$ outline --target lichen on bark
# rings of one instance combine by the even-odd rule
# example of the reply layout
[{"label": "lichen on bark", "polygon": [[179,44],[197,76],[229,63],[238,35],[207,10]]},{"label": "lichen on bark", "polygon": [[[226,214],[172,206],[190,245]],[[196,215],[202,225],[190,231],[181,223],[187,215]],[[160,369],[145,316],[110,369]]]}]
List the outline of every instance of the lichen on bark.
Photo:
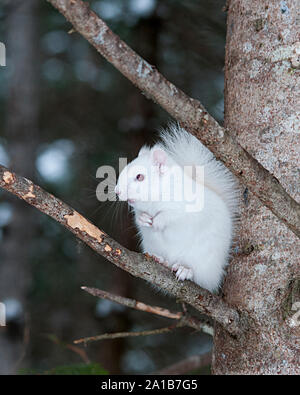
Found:
[{"label": "lichen on bark", "polygon": [[[299,87],[299,71],[290,74],[290,57],[297,42],[297,2],[292,0],[287,2],[289,13],[282,13],[279,1],[243,0],[231,0],[229,4],[225,70],[225,126],[234,131],[240,144],[271,172],[296,200],[300,200],[299,178],[295,170],[299,167],[298,105],[295,92]],[[247,333],[234,341],[217,325],[215,340],[215,352],[213,360],[213,373],[220,374],[300,374],[299,327],[289,325],[288,319],[296,312],[292,310],[292,299],[300,301],[299,292],[299,282],[300,270],[299,264],[300,248],[299,240],[286,227],[282,226],[274,215],[249,191],[247,195],[247,203],[243,200],[238,242],[240,254],[233,257],[223,289],[227,302],[242,311],[250,318]],[[243,251],[244,245],[260,247],[247,249]],[[268,21],[263,25],[260,21]]]}]

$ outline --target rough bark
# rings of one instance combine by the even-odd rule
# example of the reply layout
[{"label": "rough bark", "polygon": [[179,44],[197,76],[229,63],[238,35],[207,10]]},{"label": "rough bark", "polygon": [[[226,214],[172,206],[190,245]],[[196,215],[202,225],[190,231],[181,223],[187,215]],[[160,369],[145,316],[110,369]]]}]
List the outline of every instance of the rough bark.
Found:
[{"label": "rough bark", "polygon": [[[234,131],[240,143],[275,176],[294,198],[299,200],[299,180],[296,173],[299,163],[299,118],[297,118],[297,102],[296,93],[299,88],[299,71],[294,67],[296,52],[300,50],[297,35],[297,1],[230,0],[229,4],[227,34],[225,75],[226,79],[225,94],[225,126]],[[239,241],[240,248],[246,244],[251,247],[248,251],[248,255],[242,254],[231,262],[223,290],[228,303],[244,313],[248,317],[249,327],[243,336],[233,340],[218,324],[214,340],[213,373],[218,374],[300,374],[300,366],[299,323],[291,324],[291,319],[293,303],[300,300],[299,287],[300,280],[299,263],[300,249],[299,240],[251,193],[245,193]]]},{"label": "rough bark", "polygon": [[245,183],[254,194],[283,222],[296,234],[300,237],[300,206],[284,189],[277,179],[273,176],[238,143],[231,131],[221,127],[212,116],[210,116],[200,102],[189,97],[160,74],[156,68],[148,63],[137,54],[124,42],[110,30],[104,21],[90,9],[88,3],[78,0],[47,0],[62,13],[78,32],[82,34],[97,50],[148,97],[157,103],[207,146],[241,181]]}]

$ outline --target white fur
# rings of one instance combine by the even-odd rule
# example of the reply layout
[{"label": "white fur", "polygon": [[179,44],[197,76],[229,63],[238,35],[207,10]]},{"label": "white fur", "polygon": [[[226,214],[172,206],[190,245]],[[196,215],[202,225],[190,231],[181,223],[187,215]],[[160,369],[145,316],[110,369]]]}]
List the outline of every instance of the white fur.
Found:
[{"label": "white fur", "polygon": [[[227,170],[199,140],[177,125],[172,125],[161,133],[161,141],[151,148],[143,146],[138,157],[130,163],[120,174],[117,186],[120,200],[128,200],[134,211],[136,224],[139,232],[143,252],[153,255],[161,262],[167,265],[175,271],[179,280],[189,279],[211,291],[216,290],[220,285],[228,259],[233,232],[234,222],[237,212],[237,188],[235,180],[231,173]],[[179,201],[164,201],[164,197],[171,185],[172,192],[182,192],[183,185],[176,182],[167,183],[167,177],[174,174],[175,169],[183,173],[184,166],[204,166],[204,205],[201,211],[195,212],[186,212],[187,199],[183,199]],[[140,181],[136,179],[137,174],[143,174],[144,180]],[[194,182],[199,182],[197,178],[192,178]]]}]

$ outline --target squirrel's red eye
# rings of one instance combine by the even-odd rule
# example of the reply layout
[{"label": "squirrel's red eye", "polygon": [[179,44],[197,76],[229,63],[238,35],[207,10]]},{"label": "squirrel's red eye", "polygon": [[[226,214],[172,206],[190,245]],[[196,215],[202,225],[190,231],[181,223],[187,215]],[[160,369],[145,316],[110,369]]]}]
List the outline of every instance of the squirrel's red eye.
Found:
[{"label": "squirrel's red eye", "polygon": [[136,176],[136,180],[141,181],[145,180],[144,179],[144,175],[143,174],[139,174]]}]

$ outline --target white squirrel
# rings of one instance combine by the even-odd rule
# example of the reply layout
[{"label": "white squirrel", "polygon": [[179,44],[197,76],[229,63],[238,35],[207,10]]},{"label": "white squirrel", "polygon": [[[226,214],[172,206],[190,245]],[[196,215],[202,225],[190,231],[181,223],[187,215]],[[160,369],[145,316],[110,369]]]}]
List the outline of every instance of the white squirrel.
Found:
[{"label": "white squirrel", "polygon": [[176,124],[172,124],[160,134],[160,141],[151,148],[146,146],[142,147],[137,157],[124,168],[119,176],[115,191],[118,196],[119,200],[127,201],[134,211],[135,221],[139,232],[143,252],[153,256],[161,263],[166,265],[176,272],[176,277],[180,280],[188,279],[211,291],[217,290],[220,285],[228,259],[238,207],[237,198],[237,185],[234,177],[230,172],[198,139]]}]

